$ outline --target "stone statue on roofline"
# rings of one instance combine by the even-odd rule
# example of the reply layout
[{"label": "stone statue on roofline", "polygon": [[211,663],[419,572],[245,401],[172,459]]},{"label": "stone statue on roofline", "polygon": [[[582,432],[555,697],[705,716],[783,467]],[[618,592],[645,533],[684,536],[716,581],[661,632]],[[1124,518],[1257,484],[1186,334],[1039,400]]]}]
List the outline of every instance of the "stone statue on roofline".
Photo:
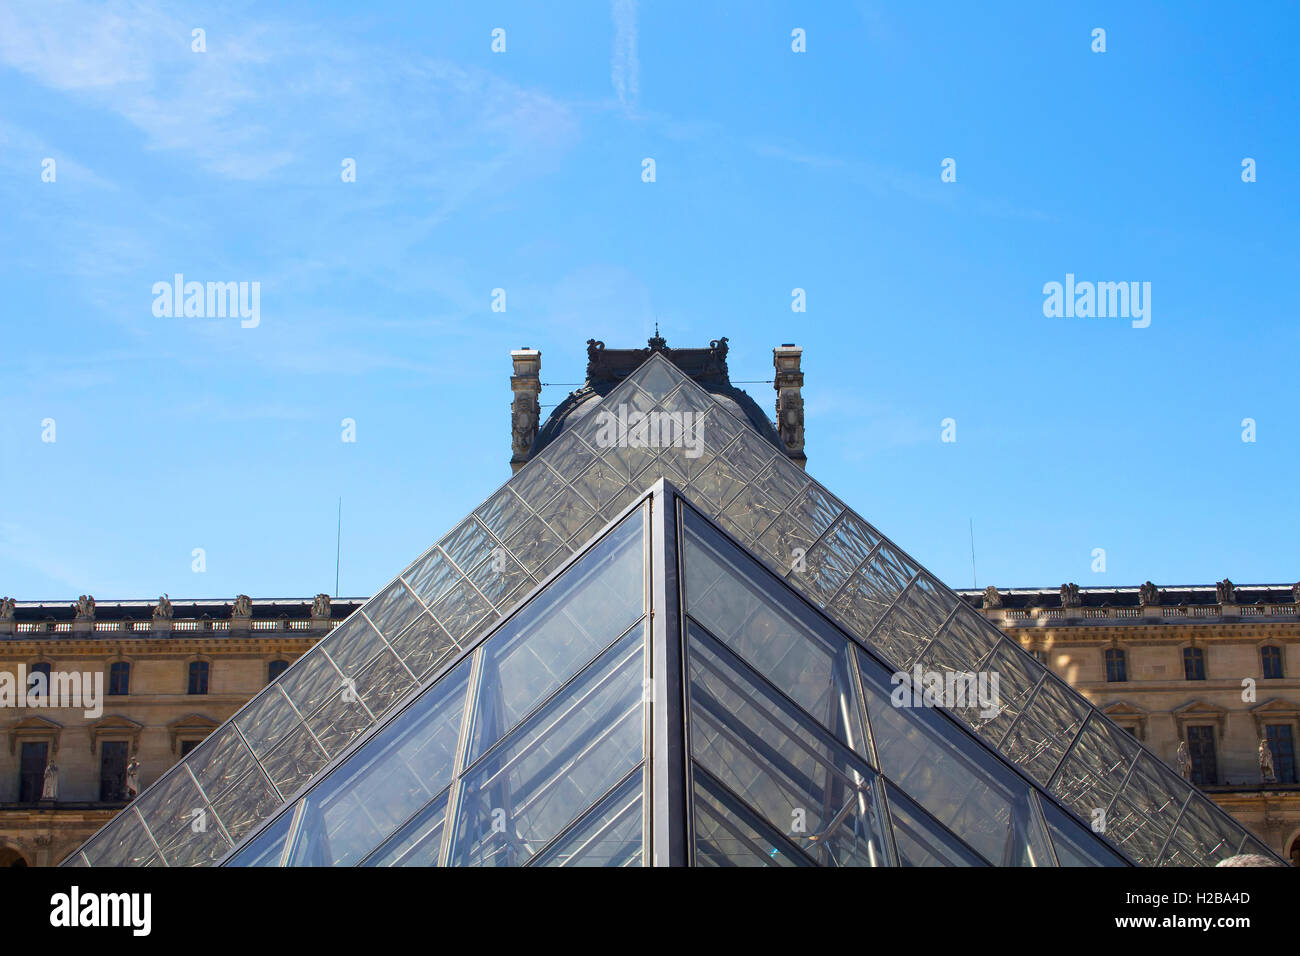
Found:
[{"label": "stone statue on roofline", "polygon": [[239,594],[235,599],[232,606],[232,616],[237,617],[251,617],[252,613],[251,598],[245,594]]},{"label": "stone statue on roofline", "polygon": [[173,617],[173,606],[167,595],[163,594],[159,598],[152,615],[154,620],[171,620]]},{"label": "stone statue on roofline", "polygon": [[983,607],[987,609],[994,609],[1003,607],[1003,598],[995,585],[988,585],[983,592]]},{"label": "stone statue on roofline", "polygon": [[322,592],[315,595],[311,612],[311,616],[315,618],[328,618],[331,614],[331,597],[326,593]]},{"label": "stone statue on roofline", "polygon": [[1153,606],[1160,604],[1160,597],[1158,589],[1154,583],[1149,580],[1139,587],[1139,594],[1140,604],[1144,606]]},{"label": "stone statue on roofline", "polygon": [[4,597],[0,602],[0,620],[7,621],[11,621],[15,618],[16,602],[12,597]]}]

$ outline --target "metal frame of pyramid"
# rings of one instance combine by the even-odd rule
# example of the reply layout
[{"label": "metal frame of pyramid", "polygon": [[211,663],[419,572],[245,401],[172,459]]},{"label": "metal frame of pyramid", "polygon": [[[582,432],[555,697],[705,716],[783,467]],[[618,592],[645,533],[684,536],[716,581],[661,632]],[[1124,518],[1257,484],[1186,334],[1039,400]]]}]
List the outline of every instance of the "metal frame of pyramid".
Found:
[{"label": "metal frame of pyramid", "polygon": [[[1106,840],[1132,862],[1144,865],[1207,865],[1242,851],[1275,856],[1230,817],[1024,651],[659,354],[651,354],[642,366],[606,396],[601,407],[695,415],[700,447],[605,445],[598,441],[598,416],[587,412],[453,530],[245,706],[95,835],[63,865],[193,865],[225,859],[313,780],[340,763],[391,714],[520,611],[653,486],[663,481],[835,627],[892,671],[999,672],[1003,707],[992,720],[972,708],[953,708],[948,717],[1031,784],[1049,812],[1091,821],[1104,812]],[[652,845],[669,863],[685,860],[688,832],[655,806]],[[673,584],[676,529],[665,524],[652,535],[652,580]],[[665,591],[651,647],[670,655],[673,642],[658,632],[669,605]],[[685,716],[658,707],[652,719],[682,722]],[[669,806],[687,803],[684,790]]]}]

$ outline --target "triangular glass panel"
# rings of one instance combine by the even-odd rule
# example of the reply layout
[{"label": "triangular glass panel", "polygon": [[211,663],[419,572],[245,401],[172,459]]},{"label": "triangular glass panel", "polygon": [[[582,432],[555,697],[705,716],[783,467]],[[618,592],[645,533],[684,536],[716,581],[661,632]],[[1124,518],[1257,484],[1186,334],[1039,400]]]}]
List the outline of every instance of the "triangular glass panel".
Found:
[{"label": "triangular glass panel", "polygon": [[501,865],[639,862],[642,858],[642,814],[629,808],[640,805],[644,769],[647,588],[645,506],[635,509],[515,613],[428,680],[373,732],[338,760],[227,861],[227,865],[264,865],[273,858],[281,865]]},{"label": "triangular glass panel", "polygon": [[[785,585],[689,508],[684,510],[682,545],[684,601],[688,624],[690,730],[692,766],[706,771],[715,795],[720,790],[821,865],[928,865],[936,862],[1005,865],[1054,865],[1050,845],[1037,810],[1033,785],[989,752],[986,745],[945,716],[896,691],[903,684],[865,650],[807,606]],[[901,792],[900,817],[888,840],[891,803],[885,795],[885,783]],[[718,851],[710,831],[695,841],[716,857]]]}]

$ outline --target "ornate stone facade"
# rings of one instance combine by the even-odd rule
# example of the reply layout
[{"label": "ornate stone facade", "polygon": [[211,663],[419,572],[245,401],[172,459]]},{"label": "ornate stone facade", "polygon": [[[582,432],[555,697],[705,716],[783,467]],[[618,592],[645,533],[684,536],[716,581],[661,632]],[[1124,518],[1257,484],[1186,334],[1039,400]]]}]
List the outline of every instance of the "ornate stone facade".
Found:
[{"label": "ornate stone facade", "polygon": [[541,354],[539,350],[525,348],[511,352],[513,371],[510,382],[514,397],[511,407],[512,456],[511,461],[512,473],[517,472],[528,461],[533,444],[537,436],[540,420],[539,398],[542,386],[540,380],[540,364]]},{"label": "ornate stone facade", "polygon": [[1173,771],[1187,774],[1217,802],[1284,857],[1300,864],[1300,693],[1300,595],[1292,586],[1237,586],[1226,579],[1211,586],[1159,589],[1149,581],[1136,588],[995,589],[959,591],[964,599],[1083,694],[1167,761]]},{"label": "ornate stone facade", "polygon": [[[74,602],[0,602],[0,672],[16,674],[20,665],[30,674],[35,664],[49,664],[53,671],[103,674],[102,714],[92,718],[79,709],[32,707],[0,709],[0,865],[55,865],[116,814],[132,789],[143,790],[267,683],[272,661],[291,663],[362,603],[320,595],[313,600],[263,601],[175,601]],[[208,664],[208,694],[188,694],[189,665],[200,660]],[[119,754],[126,755],[119,779],[105,783],[106,766]],[[43,753],[45,764],[24,766],[24,758]],[[115,667],[121,683],[112,683]]]},{"label": "ornate stone facade", "polygon": [[[982,589],[959,592],[963,598],[1095,703],[1167,761],[1176,772],[1207,773],[1207,744],[1212,741],[1213,782],[1198,781],[1212,798],[1284,856],[1300,862],[1300,784],[1295,781],[1296,763],[1275,760],[1273,747],[1260,745],[1289,727],[1291,743],[1300,743],[1300,597],[1292,587],[1206,586],[1162,590],[1149,582],[1130,588]],[[99,602],[87,632],[77,604],[0,601],[0,671],[45,662],[58,669],[106,672],[116,663],[130,663],[129,694],[106,697],[102,718],[34,708],[0,714],[0,864],[53,865],[119,811],[122,801],[100,802],[104,743],[123,742],[139,763],[137,785],[141,790],[167,770],[183,751],[201,740],[266,683],[271,661],[293,661],[364,601],[317,595],[309,600],[171,601]],[[44,742],[57,769],[54,797],[46,797],[44,767],[40,768],[38,800],[20,802],[22,744]],[[201,659],[210,662],[209,694],[187,695],[187,665]],[[1187,679],[1183,650],[1195,647],[1203,653],[1205,679]],[[1107,651],[1123,652],[1123,674],[1107,673]],[[1270,667],[1281,667],[1281,676],[1264,676],[1264,648],[1277,648]]]},{"label": "ornate stone facade", "polygon": [[801,365],[802,349],[792,344],[786,344],[773,349],[773,360],[775,371],[773,386],[777,393],[776,406],[777,429],[791,459],[802,467],[806,466],[804,431],[804,407],[801,391],[804,381]]}]

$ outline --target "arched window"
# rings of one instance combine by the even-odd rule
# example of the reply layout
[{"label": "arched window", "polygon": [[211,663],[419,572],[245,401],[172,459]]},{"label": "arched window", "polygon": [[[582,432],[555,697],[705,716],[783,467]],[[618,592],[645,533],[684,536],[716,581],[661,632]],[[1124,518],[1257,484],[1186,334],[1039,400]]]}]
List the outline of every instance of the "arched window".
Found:
[{"label": "arched window", "polygon": [[1106,682],[1127,682],[1126,655],[1124,650],[1117,648],[1107,648],[1105,654]]},{"label": "arched window", "polygon": [[114,696],[129,695],[130,673],[130,663],[119,661],[110,664],[109,673],[109,684],[107,693]]},{"label": "arched window", "polygon": [[208,661],[194,661],[189,664],[188,695],[200,695],[208,693],[209,668]]},{"label": "arched window", "polygon": [[1266,645],[1261,648],[1262,673],[1265,679],[1279,679],[1283,677],[1282,650],[1279,646]]},{"label": "arched window", "polygon": [[1197,647],[1188,647],[1183,650],[1185,676],[1186,680],[1206,680],[1203,649]]},{"label": "arched window", "polygon": [[271,661],[268,666],[268,675],[267,682],[268,684],[273,681],[288,668],[289,664],[288,660],[279,659]]}]

